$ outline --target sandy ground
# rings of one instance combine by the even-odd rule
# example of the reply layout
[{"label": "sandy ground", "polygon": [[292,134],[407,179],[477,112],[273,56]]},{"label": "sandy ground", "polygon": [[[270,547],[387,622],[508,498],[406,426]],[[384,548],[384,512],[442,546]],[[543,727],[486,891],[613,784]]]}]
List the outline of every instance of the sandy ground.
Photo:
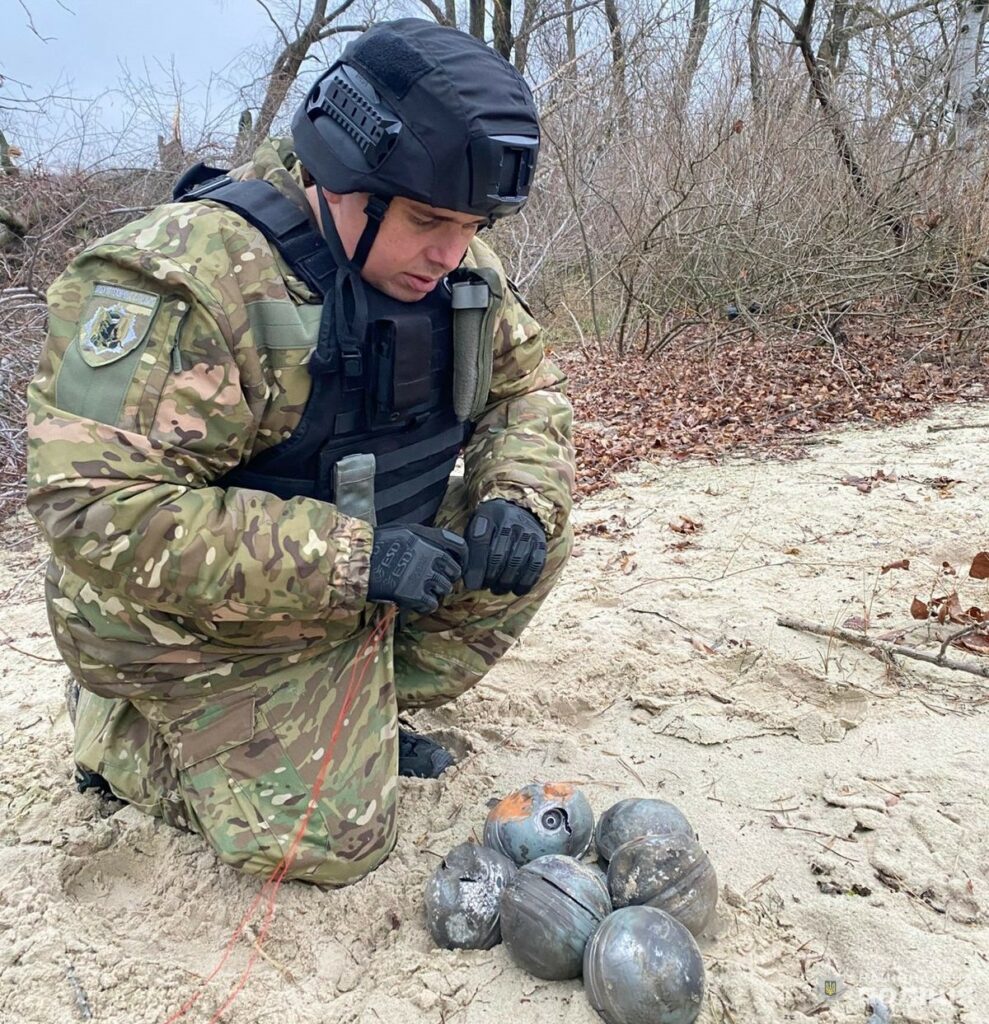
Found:
[{"label": "sandy ground", "polygon": [[[989,1022],[989,798],[986,787],[989,680],[903,660],[893,667],[863,651],[779,627],[777,615],[795,615],[827,625],[869,615],[871,633],[907,628],[906,642],[921,642],[929,628],[909,619],[910,602],[958,587],[963,606],[989,607],[989,585],[965,577],[974,553],[986,549],[986,430],[928,433],[924,422],[900,430],[845,432],[818,440],[809,459],[786,465],[753,461],[644,467],[578,509],[582,535],[567,575],[523,640],[480,687],[456,704],[417,718],[462,754],[459,769],[439,781],[402,781],[399,846],[383,867],[355,887],[331,893],[295,884],[283,887],[267,943],[246,987],[222,1019],[228,1022],[593,1024],[581,984],[540,982],[514,967],[503,948],[464,954],[433,949],[422,918],[423,881],[449,847],[481,832],[488,799],[532,780],[577,782],[599,813],[618,798],[653,794],[674,801],[688,814],[719,871],[719,919],[702,944],[709,978],[702,1022],[865,1021],[867,999],[883,999],[896,1022]],[[164,1023],[210,971],[259,885],[219,865],[199,841],[70,786],[70,728],[61,702],[63,681],[39,597],[41,552],[36,547],[4,555],[0,680],[0,1022]],[[253,950],[246,937],[188,1021],[207,1022]],[[989,419],[986,405],[940,409],[938,420],[973,423]],[[846,474],[867,477],[879,469],[896,476],[865,493],[839,482]],[[670,530],[684,515],[703,526],[691,535]],[[826,978],[840,979],[840,996],[828,1000],[819,987]],[[881,574],[881,567],[905,557],[911,566]]]}]

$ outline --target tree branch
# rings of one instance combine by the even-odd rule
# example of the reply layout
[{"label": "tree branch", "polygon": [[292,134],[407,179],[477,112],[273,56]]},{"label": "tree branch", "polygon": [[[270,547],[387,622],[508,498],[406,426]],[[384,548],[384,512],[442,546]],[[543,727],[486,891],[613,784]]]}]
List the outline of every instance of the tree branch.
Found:
[{"label": "tree branch", "polygon": [[24,0],[19,0],[20,5],[28,19],[28,26],[30,30],[38,39],[44,43],[51,41],[56,37],[46,37],[41,35],[35,26],[32,15]]},{"label": "tree branch", "polygon": [[434,0],[419,0],[423,5],[431,14],[438,24],[448,26],[452,24],[448,19],[445,12],[441,10]]}]

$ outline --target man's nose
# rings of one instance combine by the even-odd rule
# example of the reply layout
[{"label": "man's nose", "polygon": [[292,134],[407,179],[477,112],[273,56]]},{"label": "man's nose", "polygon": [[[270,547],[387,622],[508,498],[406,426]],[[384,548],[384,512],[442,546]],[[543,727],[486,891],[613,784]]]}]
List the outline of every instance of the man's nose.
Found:
[{"label": "man's nose", "polygon": [[426,255],[430,262],[442,268],[443,272],[449,272],[459,266],[466,252],[467,245],[462,234],[458,229],[443,233],[441,238],[436,239],[426,250]]}]

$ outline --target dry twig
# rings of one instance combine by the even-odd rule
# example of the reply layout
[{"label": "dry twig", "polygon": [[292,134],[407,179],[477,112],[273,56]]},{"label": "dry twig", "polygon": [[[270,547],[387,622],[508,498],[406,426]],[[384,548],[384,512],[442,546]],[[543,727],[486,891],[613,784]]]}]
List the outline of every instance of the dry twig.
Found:
[{"label": "dry twig", "polygon": [[989,423],[983,421],[982,423],[962,424],[934,424],[927,427],[928,433],[959,430],[976,429],[989,429]]},{"label": "dry twig", "polygon": [[[867,638],[859,634],[837,627],[829,627],[790,617],[782,616],[777,619],[777,624],[788,628],[830,638],[842,640],[855,645],[878,650],[889,655],[897,655],[921,661],[941,667],[971,674],[984,678],[989,678],[989,666],[974,666],[943,657],[943,646],[942,654],[936,655],[920,651],[910,647]],[[954,635],[959,636],[971,631],[965,629]]]}]

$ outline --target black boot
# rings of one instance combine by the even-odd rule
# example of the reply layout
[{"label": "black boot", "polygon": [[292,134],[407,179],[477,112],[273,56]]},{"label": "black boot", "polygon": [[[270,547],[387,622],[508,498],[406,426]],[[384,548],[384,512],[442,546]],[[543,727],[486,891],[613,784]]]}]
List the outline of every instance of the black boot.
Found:
[{"label": "black boot", "polygon": [[106,779],[101,775],[76,765],[74,777],[75,784],[78,792],[83,793],[91,789],[95,790],[105,799],[121,800],[112,791]]},{"label": "black boot", "polygon": [[399,728],[399,747],[398,772],[400,776],[423,778],[437,778],[447,769],[456,763],[454,757],[443,747],[426,737]]}]

